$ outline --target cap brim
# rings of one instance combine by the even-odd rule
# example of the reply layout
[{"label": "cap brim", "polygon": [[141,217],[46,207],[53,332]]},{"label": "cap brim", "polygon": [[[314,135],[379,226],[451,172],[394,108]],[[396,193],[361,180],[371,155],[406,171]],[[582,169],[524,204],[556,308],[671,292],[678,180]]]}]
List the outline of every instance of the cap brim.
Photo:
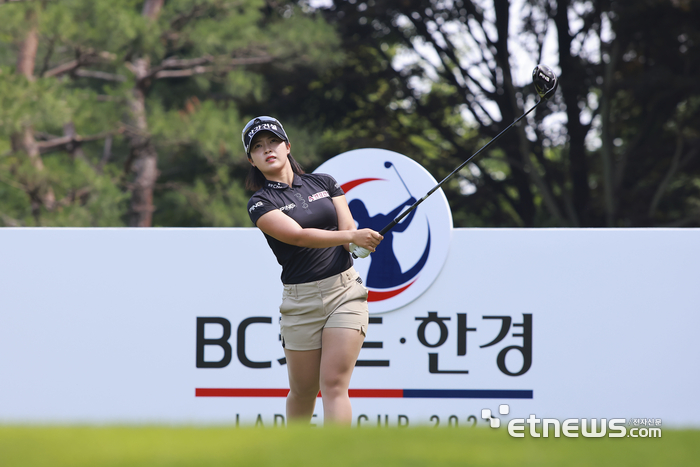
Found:
[{"label": "cap brim", "polygon": [[267,128],[260,128],[251,133],[249,133],[250,137],[248,141],[247,148],[247,152],[250,153],[250,147],[252,144],[253,140],[257,134],[264,132],[269,132],[281,138],[283,141],[288,142],[288,139],[284,133],[278,130]]}]

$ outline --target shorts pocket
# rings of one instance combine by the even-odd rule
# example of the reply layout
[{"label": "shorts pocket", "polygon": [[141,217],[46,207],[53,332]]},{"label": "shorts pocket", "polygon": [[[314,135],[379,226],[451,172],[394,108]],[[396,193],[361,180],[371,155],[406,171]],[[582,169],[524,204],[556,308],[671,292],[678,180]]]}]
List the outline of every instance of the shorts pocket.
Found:
[{"label": "shorts pocket", "polygon": [[358,298],[367,299],[368,297],[368,292],[369,292],[367,288],[359,282],[353,281],[353,287],[358,297]]},{"label": "shorts pocket", "polygon": [[285,293],[281,304],[279,310],[281,314],[291,314],[295,309],[299,309],[295,302],[296,302],[294,297]]}]

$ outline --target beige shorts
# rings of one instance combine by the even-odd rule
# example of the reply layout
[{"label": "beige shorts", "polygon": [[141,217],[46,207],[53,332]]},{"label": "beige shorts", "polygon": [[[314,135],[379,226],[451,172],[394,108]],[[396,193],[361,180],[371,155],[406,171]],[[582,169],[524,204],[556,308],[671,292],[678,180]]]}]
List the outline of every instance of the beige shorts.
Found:
[{"label": "beige shorts", "polygon": [[290,350],[302,351],[320,349],[323,329],[328,327],[356,329],[366,336],[368,320],[367,290],[362,284],[357,272],[352,267],[342,273],[322,280],[299,284],[284,284],[283,303],[280,307],[281,316],[280,325],[283,347]]}]

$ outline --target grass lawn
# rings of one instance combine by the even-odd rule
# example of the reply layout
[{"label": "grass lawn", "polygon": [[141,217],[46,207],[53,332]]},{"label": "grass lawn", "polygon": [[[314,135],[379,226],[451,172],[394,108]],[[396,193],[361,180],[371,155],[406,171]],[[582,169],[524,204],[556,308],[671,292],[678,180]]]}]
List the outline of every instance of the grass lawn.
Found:
[{"label": "grass lawn", "polygon": [[270,428],[130,426],[79,427],[37,426],[0,426],[0,467],[69,466],[73,467],[86,466],[286,466],[383,466],[586,466],[696,466],[700,457],[700,430],[664,430],[661,438],[533,438],[528,435],[521,439],[510,438],[505,429],[473,428],[319,428]]}]

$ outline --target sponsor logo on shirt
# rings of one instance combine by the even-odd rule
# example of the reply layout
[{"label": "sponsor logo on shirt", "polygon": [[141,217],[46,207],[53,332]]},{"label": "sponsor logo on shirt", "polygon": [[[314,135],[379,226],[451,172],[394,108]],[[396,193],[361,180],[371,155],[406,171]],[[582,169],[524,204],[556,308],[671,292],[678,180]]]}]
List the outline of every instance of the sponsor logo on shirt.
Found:
[{"label": "sponsor logo on shirt", "polygon": [[319,192],[309,196],[308,201],[310,202],[324,198],[329,197],[329,194],[326,190]]},{"label": "sponsor logo on shirt", "polygon": [[290,210],[296,207],[296,204],[292,203],[285,206],[282,206],[282,207],[278,209],[282,212]]},{"label": "sponsor logo on shirt", "polygon": [[251,213],[256,209],[259,207],[260,207],[264,204],[260,201],[258,202],[249,208],[249,213]]}]

